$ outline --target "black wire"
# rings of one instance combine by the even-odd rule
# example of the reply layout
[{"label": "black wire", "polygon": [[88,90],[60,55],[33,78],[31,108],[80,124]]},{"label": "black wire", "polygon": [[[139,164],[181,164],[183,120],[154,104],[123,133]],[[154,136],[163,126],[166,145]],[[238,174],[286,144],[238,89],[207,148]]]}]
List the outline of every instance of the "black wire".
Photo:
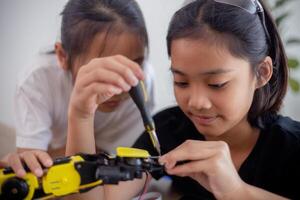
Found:
[{"label": "black wire", "polygon": [[144,193],[144,191],[147,185],[148,179],[149,176],[147,172],[146,173],[146,178],[142,191],[140,192],[139,199],[137,200],[141,200],[142,197]]}]

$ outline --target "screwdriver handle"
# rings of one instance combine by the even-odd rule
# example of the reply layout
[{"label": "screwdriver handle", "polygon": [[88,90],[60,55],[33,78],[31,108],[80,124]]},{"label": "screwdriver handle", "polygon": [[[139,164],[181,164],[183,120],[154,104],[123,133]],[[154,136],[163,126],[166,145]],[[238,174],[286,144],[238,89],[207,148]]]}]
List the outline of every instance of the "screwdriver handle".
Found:
[{"label": "screwdriver handle", "polygon": [[146,106],[146,104],[148,101],[148,96],[145,87],[144,83],[141,81],[139,81],[138,85],[130,89],[129,93],[131,97],[137,106],[141,114],[143,121],[145,127],[147,131],[150,131],[155,129],[154,124],[154,122],[149,111]]}]

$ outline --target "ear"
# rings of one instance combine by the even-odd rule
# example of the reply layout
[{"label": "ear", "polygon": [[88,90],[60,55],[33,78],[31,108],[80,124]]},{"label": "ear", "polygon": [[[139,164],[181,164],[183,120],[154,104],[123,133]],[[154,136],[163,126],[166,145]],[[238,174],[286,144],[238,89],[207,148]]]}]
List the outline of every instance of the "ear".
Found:
[{"label": "ear", "polygon": [[273,63],[271,57],[267,56],[259,65],[256,71],[256,73],[257,81],[256,88],[260,88],[267,84],[271,78],[273,73]]},{"label": "ear", "polygon": [[69,69],[68,62],[68,58],[67,54],[62,46],[63,45],[59,42],[56,42],[55,45],[55,51],[57,59],[61,68],[65,70],[68,70]]}]

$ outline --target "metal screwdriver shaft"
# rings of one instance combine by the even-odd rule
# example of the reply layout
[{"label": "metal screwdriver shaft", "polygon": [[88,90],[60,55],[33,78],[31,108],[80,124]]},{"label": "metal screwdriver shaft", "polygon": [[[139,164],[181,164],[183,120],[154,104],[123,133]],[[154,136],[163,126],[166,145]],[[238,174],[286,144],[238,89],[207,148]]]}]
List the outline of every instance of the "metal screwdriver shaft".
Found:
[{"label": "metal screwdriver shaft", "polygon": [[137,106],[141,114],[143,120],[144,126],[146,130],[149,134],[151,139],[151,141],[154,147],[157,151],[160,156],[161,154],[160,144],[159,142],[155,131],[155,127],[154,122],[152,118],[150,113],[145,104],[148,100],[148,96],[144,85],[142,81],[140,81],[138,85],[134,87],[133,86],[129,92],[129,93],[131,97]]}]

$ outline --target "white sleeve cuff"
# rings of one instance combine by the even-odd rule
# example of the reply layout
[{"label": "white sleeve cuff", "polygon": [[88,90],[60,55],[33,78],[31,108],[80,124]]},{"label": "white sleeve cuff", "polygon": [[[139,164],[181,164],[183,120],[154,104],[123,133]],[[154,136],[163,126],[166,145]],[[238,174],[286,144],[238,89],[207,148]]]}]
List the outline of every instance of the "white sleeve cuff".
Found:
[{"label": "white sleeve cuff", "polygon": [[25,148],[36,149],[43,150],[47,151],[48,147],[48,142],[47,140],[43,140],[31,138],[27,138],[18,136],[16,138],[16,146],[19,148]]}]

